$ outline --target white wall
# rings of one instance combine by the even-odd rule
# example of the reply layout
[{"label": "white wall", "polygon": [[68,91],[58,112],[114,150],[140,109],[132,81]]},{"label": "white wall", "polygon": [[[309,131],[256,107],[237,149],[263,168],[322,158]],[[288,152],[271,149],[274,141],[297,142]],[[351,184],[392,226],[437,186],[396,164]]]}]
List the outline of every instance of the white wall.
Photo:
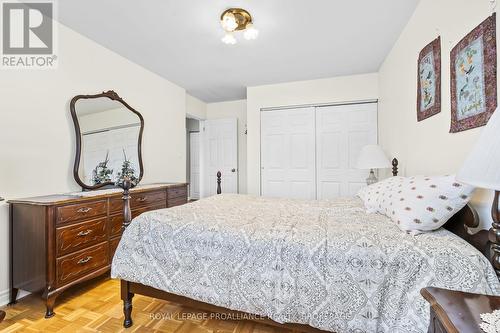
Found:
[{"label": "white wall", "polygon": [[188,94],[186,94],[186,115],[189,117],[194,118],[199,120],[204,119],[206,119],[207,115],[207,104],[200,100]]},{"label": "white wall", "polygon": [[207,104],[207,119],[236,118],[238,119],[238,179],[239,193],[247,194],[247,135],[245,134],[247,119],[247,100],[238,100],[234,101]]},{"label": "white wall", "polygon": [[368,74],[307,81],[293,82],[280,84],[251,87],[247,87],[247,120],[248,126],[247,146],[248,166],[247,173],[248,193],[258,195],[260,193],[260,108],[296,105],[330,103],[347,102],[374,99],[378,99],[378,77],[376,73]]},{"label": "white wall", "polygon": [[[457,172],[465,157],[472,147],[482,129],[480,128],[453,134],[449,133],[451,115],[450,98],[450,51],[465,35],[490,15],[489,0],[421,0],[414,14],[379,71],[379,134],[381,144],[388,154],[397,156],[400,161],[402,174],[410,175],[423,174],[449,174]],[[417,61],[420,50],[439,35],[441,35],[442,45],[442,112],[419,123],[416,119],[417,71]],[[483,223],[486,227],[491,221],[488,211],[491,205],[491,193],[480,191],[472,201],[480,211]]]},{"label": "white wall", "polygon": [[[64,26],[59,25],[59,67],[55,70],[3,70],[0,75],[0,197],[12,198],[59,193],[80,190],[72,177],[72,172],[75,149],[74,129],[69,110],[69,99],[78,94],[93,94],[112,89],[143,115],[145,120],[145,129],[143,141],[143,153],[145,170],[144,182],[181,181],[186,180],[185,152],[186,148],[185,113],[186,101],[185,90],[89,40]],[[8,205],[0,202],[0,304],[6,303],[8,292]]]}]

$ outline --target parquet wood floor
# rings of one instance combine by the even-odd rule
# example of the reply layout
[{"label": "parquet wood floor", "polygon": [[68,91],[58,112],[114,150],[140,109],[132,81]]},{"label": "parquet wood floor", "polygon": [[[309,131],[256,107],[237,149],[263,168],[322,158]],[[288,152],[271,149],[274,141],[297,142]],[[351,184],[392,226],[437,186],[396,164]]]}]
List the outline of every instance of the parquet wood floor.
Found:
[{"label": "parquet wood floor", "polygon": [[67,332],[71,333],[82,332],[150,332],[181,333],[291,333],[292,331],[273,327],[247,321],[220,320],[210,318],[209,314],[201,311],[182,307],[180,305],[138,295],[134,296],[134,306],[133,313],[134,325],[128,329],[122,328],[122,304],[119,293],[120,286],[118,281],[107,278],[101,278],[76,287],[64,293],[57,299],[55,308],[56,316],[50,319],[44,319],[45,307],[39,295],[30,295],[20,300],[15,305],[1,308],[7,312],[6,318],[0,325],[0,333],[15,332]]}]

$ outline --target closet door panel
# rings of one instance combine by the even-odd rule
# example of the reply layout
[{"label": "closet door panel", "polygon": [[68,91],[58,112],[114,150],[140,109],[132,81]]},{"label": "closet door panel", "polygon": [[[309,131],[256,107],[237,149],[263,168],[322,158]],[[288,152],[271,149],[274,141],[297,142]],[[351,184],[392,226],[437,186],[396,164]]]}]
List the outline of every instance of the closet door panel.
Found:
[{"label": "closet door panel", "polygon": [[328,198],[332,198],[340,196],[345,192],[345,185],[342,181],[344,175],[343,171],[347,167],[346,162],[347,156],[345,130],[342,125],[346,122],[345,115],[341,112],[329,112],[324,108],[316,108],[317,168],[317,199]]},{"label": "closet door panel", "polygon": [[283,127],[278,114],[272,113],[263,115],[262,124],[262,149],[262,173],[263,189],[265,188],[268,196],[279,197],[287,187],[286,181],[287,171],[287,156],[288,145],[286,133],[286,129]]},{"label": "closet door panel", "polygon": [[333,198],[341,196],[342,190],[342,183],[338,181],[330,181],[324,180],[319,183],[318,184],[318,193],[321,193],[322,198]]},{"label": "closet door panel", "polygon": [[324,170],[336,170],[340,168],[341,164],[341,137],[342,133],[338,130],[339,131],[325,131],[321,133],[318,137],[319,142],[318,143],[319,146],[318,153],[321,157],[319,166]]},{"label": "closet door panel", "polygon": [[[364,145],[377,143],[377,104],[360,104],[356,105],[319,107],[316,110],[317,160],[317,199],[328,199],[340,196],[354,196],[363,185],[368,174],[367,170],[359,170],[355,168],[359,153]],[[334,163],[331,161],[339,161]]]},{"label": "closet door panel", "polygon": [[261,141],[262,163],[262,196],[314,199],[316,190],[315,185],[315,164],[314,109],[308,108],[271,111],[264,111],[261,115],[262,127]]}]

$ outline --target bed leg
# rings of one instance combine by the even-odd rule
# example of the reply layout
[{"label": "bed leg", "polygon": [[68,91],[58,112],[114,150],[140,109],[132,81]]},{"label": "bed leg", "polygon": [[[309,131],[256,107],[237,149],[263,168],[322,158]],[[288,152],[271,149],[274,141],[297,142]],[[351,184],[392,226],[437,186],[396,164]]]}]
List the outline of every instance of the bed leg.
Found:
[{"label": "bed leg", "polygon": [[130,292],[130,282],[121,280],[121,297],[123,301],[123,305],[124,321],[123,325],[126,329],[127,328],[131,327],[133,324],[132,317],[131,317],[133,305],[132,307],[132,301],[134,294]]}]

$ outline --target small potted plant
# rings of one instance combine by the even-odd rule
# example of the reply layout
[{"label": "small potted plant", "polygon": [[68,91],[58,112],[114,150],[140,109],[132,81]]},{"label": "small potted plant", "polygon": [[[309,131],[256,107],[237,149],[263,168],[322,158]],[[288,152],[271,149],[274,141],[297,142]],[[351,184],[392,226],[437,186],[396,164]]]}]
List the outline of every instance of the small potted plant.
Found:
[{"label": "small potted plant", "polygon": [[108,168],[109,158],[109,150],[106,154],[105,160],[99,163],[98,164],[92,172],[92,181],[94,185],[103,184],[101,183],[111,182],[111,176],[113,172],[113,170]]},{"label": "small potted plant", "polygon": [[125,150],[123,150],[124,160],[122,164],[121,171],[118,172],[116,182],[115,182],[118,186],[124,182],[124,179],[128,179],[133,187],[137,185],[139,180],[136,175],[136,171],[132,165],[131,161],[128,159]]}]

